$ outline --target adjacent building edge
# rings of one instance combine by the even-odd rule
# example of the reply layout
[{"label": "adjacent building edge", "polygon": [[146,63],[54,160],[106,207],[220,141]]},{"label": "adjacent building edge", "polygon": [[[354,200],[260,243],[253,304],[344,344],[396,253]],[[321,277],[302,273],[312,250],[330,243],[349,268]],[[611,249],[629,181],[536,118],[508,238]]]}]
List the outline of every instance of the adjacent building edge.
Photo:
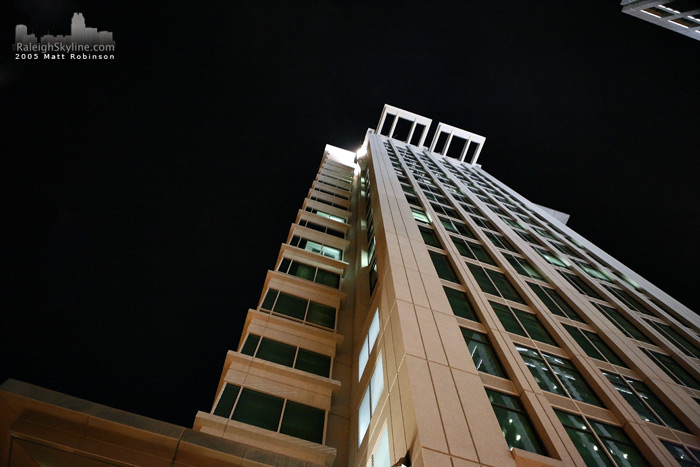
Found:
[{"label": "adjacent building edge", "polygon": [[[602,423],[613,428],[652,465],[673,465],[674,460],[659,438],[700,451],[700,391],[674,380],[647,356],[650,351],[669,356],[690,377],[700,380],[698,316],[565,226],[568,215],[531,203],[484,171],[476,164],[486,138],[440,122],[431,143],[425,141],[431,119],[386,105],[376,130],[369,130],[361,148],[356,153],[327,145],[317,174],[272,268],[266,275],[258,305],[248,311],[239,346],[227,353],[210,412],[197,412],[192,430],[114,409],[10,379],[0,386],[0,465],[110,465],[352,467],[513,466],[585,465],[585,460],[558,416],[563,412],[585,424]],[[602,372],[645,383],[687,431],[643,421]],[[559,362],[567,375],[580,385],[561,389],[544,387],[522,352]],[[496,413],[496,393],[523,419],[512,426],[540,447],[520,449],[504,437],[506,431]],[[584,351],[597,343],[620,359],[605,362]],[[605,308],[641,333],[636,339],[600,310]],[[545,306],[546,293],[559,296],[561,311]],[[501,370],[485,367],[476,353],[489,351],[482,357]],[[462,297],[464,309],[455,308],[454,297]],[[573,328],[585,340],[586,348],[571,333]]]}]

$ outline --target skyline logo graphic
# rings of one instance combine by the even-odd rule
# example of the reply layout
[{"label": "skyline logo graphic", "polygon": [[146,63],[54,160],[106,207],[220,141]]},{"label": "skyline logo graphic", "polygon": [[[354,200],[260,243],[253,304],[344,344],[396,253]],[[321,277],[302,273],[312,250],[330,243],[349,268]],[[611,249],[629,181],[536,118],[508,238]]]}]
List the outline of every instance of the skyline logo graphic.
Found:
[{"label": "skyline logo graphic", "polygon": [[15,41],[13,49],[16,53],[16,59],[95,59],[115,59],[113,54],[91,54],[87,52],[114,52],[116,43],[112,31],[100,31],[96,28],[87,27],[84,16],[81,12],[75,12],[71,20],[71,35],[53,35],[47,34],[39,37],[35,34],[30,34],[26,25],[17,23],[15,30]]}]

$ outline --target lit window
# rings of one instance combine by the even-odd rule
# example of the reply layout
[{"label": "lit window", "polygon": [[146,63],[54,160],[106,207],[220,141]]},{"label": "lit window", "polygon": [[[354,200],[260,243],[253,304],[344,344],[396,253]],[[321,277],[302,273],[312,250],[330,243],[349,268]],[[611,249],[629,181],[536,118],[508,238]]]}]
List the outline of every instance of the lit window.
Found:
[{"label": "lit window", "polygon": [[381,355],[378,356],[374,371],[370,379],[369,384],[363,396],[358,412],[358,446],[361,444],[369,427],[371,419],[375,412],[380,398],[383,392],[384,386],[383,364]]},{"label": "lit window", "polygon": [[547,454],[522,405],[519,398],[489,389],[486,389],[486,391],[507,443],[510,449],[516,448],[544,455],[548,455]]},{"label": "lit window", "polygon": [[602,466],[613,465],[628,467],[647,466],[649,465],[639,451],[634,445],[622,428],[583,418],[583,417],[555,409],[556,413],[584,461],[588,465]]},{"label": "lit window", "polygon": [[358,366],[358,380],[361,379],[366,365],[375,343],[380,329],[379,314],[379,310],[377,309],[370,324],[368,333],[364,340],[360,350]]}]

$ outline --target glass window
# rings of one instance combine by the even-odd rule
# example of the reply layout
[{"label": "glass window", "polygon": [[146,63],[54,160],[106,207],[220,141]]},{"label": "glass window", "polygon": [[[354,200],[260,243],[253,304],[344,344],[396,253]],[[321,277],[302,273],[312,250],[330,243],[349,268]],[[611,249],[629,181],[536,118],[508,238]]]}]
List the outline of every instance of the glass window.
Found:
[{"label": "glass window", "polygon": [[430,224],[430,220],[427,214],[421,209],[413,207],[411,207],[411,209],[414,219],[418,222],[426,224]]},{"label": "glass window", "polygon": [[294,261],[285,258],[280,263],[278,270],[281,272],[296,276],[304,279],[335,288],[339,288],[340,284],[340,275],[326,270]]},{"label": "glass window", "polygon": [[358,411],[358,446],[362,443],[372,417],[376,410],[384,388],[383,360],[381,355],[379,355],[367,388],[365,392]]},{"label": "glass window", "polygon": [[457,316],[474,321],[480,322],[475,313],[473,308],[466,294],[462,292],[447,287],[443,287],[453,312]]},{"label": "glass window", "polygon": [[323,443],[323,437],[325,421],[325,411],[320,409],[288,400],[285,406],[280,429],[280,433],[286,434],[292,436],[319,444]]},{"label": "glass window", "polygon": [[522,258],[513,256],[512,254],[503,253],[503,255],[507,260],[515,269],[518,273],[524,276],[529,277],[540,280],[545,280],[542,276],[534,267],[530,265],[528,261]]},{"label": "glass window", "polygon": [[464,328],[460,328],[477,370],[496,376],[507,378],[507,375],[496,355],[495,351],[489,341],[487,335]]},{"label": "glass window", "polygon": [[448,219],[447,218],[439,217],[440,222],[445,228],[447,230],[453,233],[461,235],[469,238],[476,239],[476,238],[472,231],[465,224]]},{"label": "glass window", "polygon": [[273,289],[269,289],[261,305],[261,309],[269,310],[279,314],[333,330],[335,326],[336,309],[332,307],[287,294]]},{"label": "glass window", "polygon": [[551,264],[562,267],[567,267],[567,265],[553,254],[541,248],[534,247],[535,251],[536,251],[547,261]]},{"label": "glass window", "polygon": [[645,308],[642,304],[625,291],[608,285],[603,285],[607,290],[618,298],[622,302],[631,309],[633,310],[647,315],[654,316],[650,311]]},{"label": "glass window", "polygon": [[546,391],[572,398],[579,401],[603,407],[602,403],[569,360],[532,349],[516,345],[516,348],[522,357],[539,386]]},{"label": "glass window", "polygon": [[528,284],[531,288],[545,305],[553,314],[581,322],[585,322],[584,321],[555,290],[532,283],[528,282]]},{"label": "glass window", "polygon": [[487,252],[480,244],[462,239],[460,238],[451,236],[452,241],[462,256],[492,265],[496,264]]},{"label": "glass window", "polygon": [[667,324],[661,323],[647,319],[644,320],[675,345],[679,349],[688,356],[696,358],[700,358],[700,349],[684,336]]},{"label": "glass window", "polygon": [[547,454],[522,405],[519,398],[488,389],[486,391],[507,443],[510,449],[517,448],[544,455],[548,455]]},{"label": "glass window", "polygon": [[627,336],[642,342],[652,343],[652,341],[645,335],[633,324],[618,311],[610,307],[592,302],[591,303],[600,311],[619,329]]},{"label": "glass window", "polygon": [[675,444],[664,440],[660,440],[663,444],[676,460],[681,467],[696,467],[700,466],[700,450],[691,450],[684,446]]},{"label": "glass window", "polygon": [[460,283],[449,261],[445,255],[440,254],[433,251],[429,251],[430,256],[438,275],[442,279],[447,280],[453,282]]},{"label": "glass window", "polygon": [[592,288],[579,277],[573,274],[567,272],[559,271],[560,274],[576,289],[581,293],[590,297],[598,299],[603,299]]},{"label": "glass window", "polygon": [[372,295],[378,280],[378,269],[376,257],[375,259],[370,266],[369,275],[369,281],[370,295]]},{"label": "glass window", "polygon": [[234,385],[226,383],[225,387],[214,411],[214,415],[221,416],[227,418],[230,416],[232,410],[241,387]]},{"label": "glass window", "polygon": [[485,234],[496,247],[518,253],[518,251],[502,236],[486,230]]},{"label": "glass window", "polygon": [[609,362],[623,367],[627,367],[624,363],[614,352],[597,334],[568,325],[564,325],[564,326],[570,334],[573,337],[586,353],[589,357],[600,360]]},{"label": "glass window", "polygon": [[260,427],[268,430],[277,431],[284,402],[282,398],[277,397],[246,388],[243,388],[233,413],[232,419],[244,423]]},{"label": "glass window", "polygon": [[388,430],[386,426],[385,426],[380,437],[378,441],[375,449],[371,456],[371,467],[391,467],[389,442],[388,435]]},{"label": "glass window", "polygon": [[611,280],[603,273],[597,269],[586,263],[582,261],[576,261],[576,264],[579,266],[590,276],[594,278],[602,280],[608,282]]},{"label": "glass window", "polygon": [[617,374],[607,372],[603,372],[615,388],[626,400],[644,421],[661,425],[665,425],[678,430],[688,432],[687,428],[680,421],[643,382],[630,379]]},{"label": "glass window", "polygon": [[686,370],[680,365],[673,360],[670,356],[642,348],[641,350],[650,358],[668,375],[677,383],[683,385],[690,387],[694,389],[700,390],[700,383]]},{"label": "glass window", "polygon": [[379,333],[380,327],[378,307],[369,326],[367,335],[364,340],[360,351],[358,363],[358,380],[361,379],[370,354],[373,349]]},{"label": "glass window", "polygon": [[556,413],[586,464],[593,466],[611,466],[632,467],[649,465],[639,451],[621,428],[591,420],[587,420],[582,417],[555,409]]},{"label": "glass window", "polygon": [[473,275],[483,292],[498,296],[520,303],[525,303],[503,273],[483,268],[473,264],[467,264]]},{"label": "glass window", "polygon": [[510,308],[509,306],[489,301],[490,304],[507,331],[552,345],[557,345],[551,336],[545,329],[534,314],[529,313],[522,310]]},{"label": "glass window", "polygon": [[424,241],[427,245],[435,247],[440,248],[442,247],[437,237],[437,236],[433,230],[423,226],[419,226],[420,233]]}]

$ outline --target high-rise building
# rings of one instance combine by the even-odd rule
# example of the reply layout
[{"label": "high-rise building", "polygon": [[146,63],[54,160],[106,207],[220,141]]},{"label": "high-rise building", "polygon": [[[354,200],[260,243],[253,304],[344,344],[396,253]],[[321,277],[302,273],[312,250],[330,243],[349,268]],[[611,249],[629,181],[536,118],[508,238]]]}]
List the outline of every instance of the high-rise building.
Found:
[{"label": "high-rise building", "polygon": [[621,4],[623,13],[624,13],[687,36],[696,40],[700,40],[700,0],[622,0]]},{"label": "high-rise building", "polygon": [[[59,395],[11,380],[0,387],[2,438],[31,459],[70,454],[113,462],[171,460],[167,465],[384,466],[700,465],[700,320],[697,315],[566,226],[569,215],[532,203],[482,169],[478,162],[486,138],[449,125],[438,123],[429,142],[430,119],[386,105],[376,130],[370,130],[357,153],[326,146],[318,173],[262,286],[259,303],[249,310],[238,348],[228,352],[210,412],[198,412],[192,431]],[[115,452],[113,445],[127,446],[130,457]]]}]

